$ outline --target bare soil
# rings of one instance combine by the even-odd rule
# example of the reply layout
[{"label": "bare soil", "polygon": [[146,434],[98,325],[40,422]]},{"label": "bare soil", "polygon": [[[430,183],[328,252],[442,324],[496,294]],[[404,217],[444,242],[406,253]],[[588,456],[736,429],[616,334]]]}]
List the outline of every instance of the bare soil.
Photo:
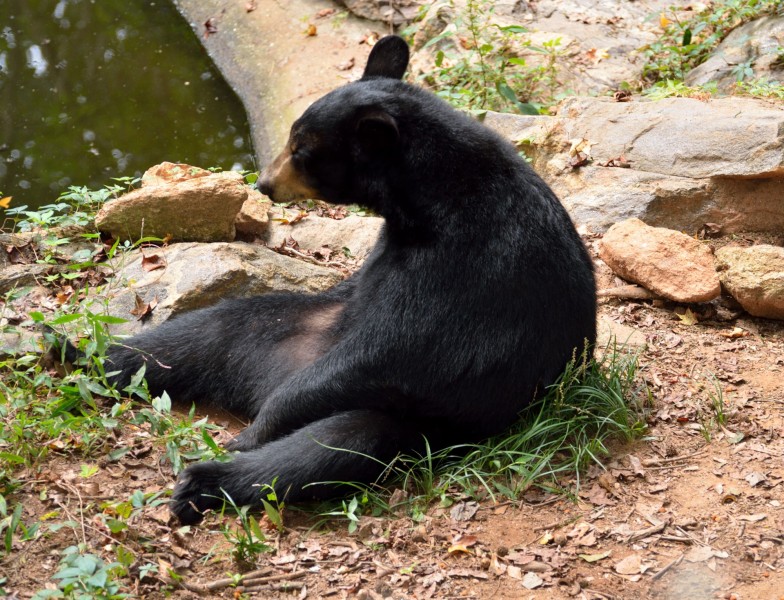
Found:
[{"label": "bare soil", "polygon": [[[358,531],[349,535],[345,520],[327,520],[289,506],[284,512],[285,530],[279,533],[263,518],[273,550],[244,568],[262,571],[243,593],[257,598],[521,598],[784,599],[784,351],[784,323],[750,318],[725,298],[710,304],[688,307],[701,320],[692,324],[677,315],[686,308],[659,301],[603,299],[599,315],[644,335],[640,372],[653,398],[647,437],[633,446],[613,448],[604,470],[594,466],[584,476],[576,499],[532,489],[516,502],[473,501],[458,495],[449,509],[433,504],[419,522],[405,514],[380,517],[362,516]],[[149,562],[159,565],[159,574],[134,580],[134,596],[149,598],[241,597],[241,591],[219,581],[241,569],[231,559],[231,546],[220,533],[220,524],[235,522],[236,517],[212,515],[200,527],[182,528],[170,521],[166,505],[146,509],[128,521],[129,530],[113,535],[95,515],[110,510],[105,503],[126,499],[136,490],[147,492],[173,487],[173,474],[161,447],[151,442],[149,432],[140,429],[117,432],[118,439],[106,439],[106,449],[130,444],[135,450],[118,462],[100,461],[98,473],[86,479],[78,475],[87,458],[52,453],[42,470],[21,474],[26,483],[16,497],[25,505],[23,521],[29,523],[59,510],[58,520],[70,519],[79,525],[16,544],[0,565],[0,575],[8,578],[5,589],[23,599],[50,582],[65,547],[80,542],[110,563],[120,545],[137,555],[136,567]],[[228,427],[217,440],[224,443],[241,425],[218,413],[211,419]],[[599,287],[621,283],[599,264]],[[713,407],[714,380],[721,391],[723,409]],[[179,584],[166,575],[170,569],[182,576]],[[719,412],[727,416],[724,426],[716,422]]]}]

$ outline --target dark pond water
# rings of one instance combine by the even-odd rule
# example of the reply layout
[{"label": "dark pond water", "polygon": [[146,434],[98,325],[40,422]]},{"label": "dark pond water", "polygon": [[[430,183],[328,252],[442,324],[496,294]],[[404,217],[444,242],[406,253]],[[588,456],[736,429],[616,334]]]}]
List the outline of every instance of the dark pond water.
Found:
[{"label": "dark pond water", "polygon": [[164,160],[206,167],[253,169],[253,150],[246,116],[241,103],[206,55],[192,30],[168,0],[0,0],[0,196],[13,196],[12,207],[24,204],[34,207],[53,202],[61,191],[72,185],[99,187],[112,183],[111,177],[139,175],[149,167]]}]

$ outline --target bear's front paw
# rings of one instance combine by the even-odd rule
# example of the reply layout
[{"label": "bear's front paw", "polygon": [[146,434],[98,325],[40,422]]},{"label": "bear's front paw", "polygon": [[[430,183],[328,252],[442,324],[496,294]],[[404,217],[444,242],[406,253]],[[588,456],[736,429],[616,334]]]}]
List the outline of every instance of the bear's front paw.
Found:
[{"label": "bear's front paw", "polygon": [[187,525],[199,523],[203,519],[205,510],[223,507],[224,499],[220,483],[223,470],[226,466],[226,463],[206,462],[192,465],[180,474],[169,507],[171,512],[182,524]]}]

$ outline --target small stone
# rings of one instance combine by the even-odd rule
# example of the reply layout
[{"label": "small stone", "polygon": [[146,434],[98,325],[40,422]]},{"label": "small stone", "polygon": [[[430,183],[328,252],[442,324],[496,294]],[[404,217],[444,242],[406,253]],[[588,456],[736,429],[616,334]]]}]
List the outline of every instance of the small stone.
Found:
[{"label": "small stone", "polygon": [[717,269],[722,283],[726,289],[748,313],[754,316],[784,320],[784,248],[770,245],[757,245],[746,248],[727,246],[718,250],[716,254]]},{"label": "small stone", "polygon": [[255,189],[249,189],[247,198],[243,204],[235,220],[235,226],[237,233],[252,236],[260,236],[265,233],[269,225],[269,211],[272,204],[270,200]]},{"label": "small stone", "polygon": [[721,291],[720,282],[714,266],[713,255],[709,247],[687,235],[670,229],[650,227],[638,219],[634,218],[613,225],[604,236],[599,245],[599,255],[612,270],[623,279],[637,283],[665,298],[683,303],[706,302],[718,297]]}]

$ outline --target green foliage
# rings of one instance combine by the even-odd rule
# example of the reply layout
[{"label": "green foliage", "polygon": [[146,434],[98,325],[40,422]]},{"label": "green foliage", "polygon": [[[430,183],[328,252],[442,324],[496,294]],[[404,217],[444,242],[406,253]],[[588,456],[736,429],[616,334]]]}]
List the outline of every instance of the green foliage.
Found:
[{"label": "green foliage", "polygon": [[121,177],[113,179],[119,183],[96,190],[91,190],[82,186],[71,186],[59,196],[56,203],[41,206],[38,210],[30,210],[24,205],[5,210],[5,214],[13,219],[15,231],[27,231],[39,229],[51,229],[57,227],[86,226],[91,223],[95,213],[107,200],[114,198],[127,191],[139,182],[139,178]]},{"label": "green foliage", "polygon": [[[643,436],[646,430],[646,411],[651,401],[647,388],[637,379],[638,357],[612,348],[607,349],[602,359],[581,357],[571,362],[556,384],[551,386],[546,396],[527,409],[523,417],[511,431],[480,444],[456,446],[432,453],[428,445],[423,456],[404,456],[391,463],[380,480],[386,480],[388,475],[396,475],[400,485],[413,495],[407,500],[414,519],[421,517],[429,504],[437,499],[444,508],[450,505],[455,492],[477,498],[503,496],[513,500],[532,485],[569,492],[568,481],[579,487],[581,474],[589,464],[602,465],[603,458],[609,455],[608,445],[612,442],[630,442]],[[389,510],[382,491],[374,486],[363,488],[350,483],[360,491],[351,498],[324,510],[319,514],[347,519],[349,531],[357,530],[360,515],[383,506]]]},{"label": "green foliage", "polygon": [[739,93],[757,97],[770,98],[784,100],[784,84],[764,78],[760,78],[747,81],[737,82],[736,87]]},{"label": "green foliage", "polygon": [[266,538],[258,522],[253,516],[248,514],[250,506],[238,507],[229,495],[223,490],[226,503],[232,507],[237,514],[236,520],[239,526],[233,527],[227,524],[222,524],[221,531],[225,538],[232,546],[232,557],[240,568],[253,568],[260,554],[270,552],[274,549],[266,543]]},{"label": "green foliage", "polygon": [[[341,500],[339,506],[332,505],[332,507],[324,511],[320,512],[320,516],[344,519],[347,521],[347,529],[349,533],[355,533],[359,525],[361,515],[365,513],[374,506],[380,504],[387,505],[379,497],[378,492],[374,492],[368,489],[362,489],[359,493],[354,495],[349,498]],[[353,484],[347,484],[359,488],[363,487]]]},{"label": "green foliage", "polygon": [[[648,80],[653,82],[665,80],[683,80],[688,71],[705,61],[718,44],[737,26],[764,15],[773,13],[781,10],[781,0],[717,0],[707,4],[703,10],[691,13],[685,18],[681,7],[672,7],[661,15],[661,23],[665,23],[663,32],[659,39],[642,49],[646,63],[643,68],[643,76]],[[735,68],[736,78],[741,81],[751,76],[750,66],[744,63]]]},{"label": "green foliage", "polygon": [[[487,0],[469,0],[456,17],[453,28],[449,27],[441,34],[430,40],[425,47],[436,44],[449,37],[457,39],[464,50],[436,51],[433,71],[424,77],[424,82],[438,95],[459,108],[475,112],[490,110],[535,114],[556,102],[556,92],[558,85],[558,60],[563,54],[560,37],[537,46],[523,36],[528,30],[520,26],[502,26],[492,23],[493,4]],[[541,60],[532,65],[518,54],[522,52],[541,54]]]},{"label": "green foliage", "polygon": [[609,454],[607,444],[612,440],[627,442],[641,437],[646,429],[644,411],[649,400],[647,392],[636,379],[638,364],[636,356],[618,352],[613,347],[602,360],[588,359],[584,356],[570,363],[558,382],[551,387],[545,397],[530,407],[512,432],[495,437],[480,445],[450,449],[438,458],[452,463],[442,477],[442,487],[458,486],[470,494],[476,494],[479,489],[492,496],[499,494],[513,499],[532,484],[560,487],[561,479],[574,479],[578,487],[582,471],[590,464],[600,465],[603,458]]},{"label": "green foliage", "polygon": [[60,563],[60,569],[52,578],[59,581],[57,590],[42,590],[33,595],[33,600],[42,600],[52,598],[64,598],[76,600],[118,600],[130,596],[121,592],[117,577],[125,573],[125,569],[119,562],[105,563],[100,557],[87,553],[77,546],[71,546],[63,551],[63,557]]},{"label": "green foliage", "polygon": [[687,97],[701,99],[706,99],[712,96],[716,93],[717,87],[714,82],[705,86],[689,86],[681,81],[664,80],[658,82],[643,92],[643,95],[653,100],[659,100],[672,97]]}]

